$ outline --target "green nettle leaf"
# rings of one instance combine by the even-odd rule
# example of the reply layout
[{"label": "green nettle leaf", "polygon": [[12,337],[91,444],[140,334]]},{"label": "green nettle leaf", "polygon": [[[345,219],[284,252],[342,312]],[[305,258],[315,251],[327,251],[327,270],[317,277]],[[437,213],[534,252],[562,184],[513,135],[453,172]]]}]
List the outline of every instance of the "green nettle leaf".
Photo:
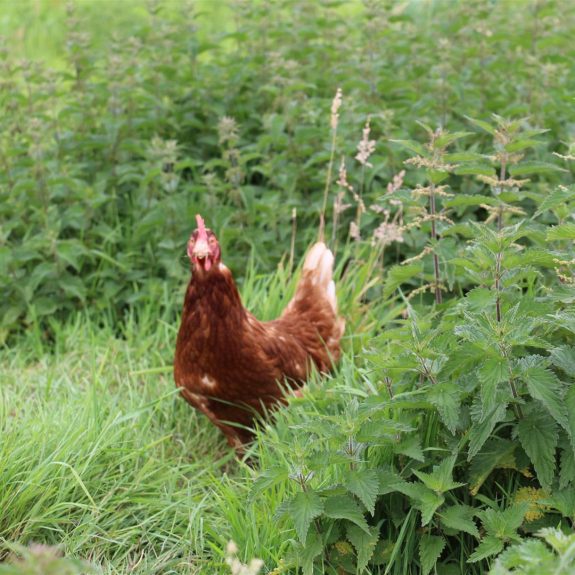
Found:
[{"label": "green nettle leaf", "polygon": [[568,415],[568,421],[569,425],[568,432],[570,436],[571,444],[575,453],[575,385],[571,385],[565,397],[565,405]]},{"label": "green nettle leaf", "polygon": [[267,469],[258,477],[252,486],[248,498],[251,501],[264,491],[283,481],[288,480],[289,472],[287,468],[278,466]]},{"label": "green nettle leaf", "polygon": [[440,383],[430,387],[427,394],[428,401],[436,407],[443,422],[452,434],[454,435],[459,421],[460,409],[460,392],[458,386],[452,383]]},{"label": "green nettle leaf", "polygon": [[421,445],[421,438],[417,435],[411,435],[401,439],[403,440],[394,447],[394,452],[400,454],[405,455],[417,461],[424,462],[425,460],[423,452]]},{"label": "green nettle leaf", "polygon": [[428,575],[432,570],[436,564],[446,544],[444,537],[429,535],[424,535],[420,537],[419,548],[419,552],[421,564],[421,571],[422,575]]},{"label": "green nettle leaf", "polygon": [[303,575],[313,575],[314,571],[314,565],[315,559],[323,553],[324,548],[322,539],[320,535],[312,532],[308,538],[307,543],[297,550],[297,559],[302,569]]},{"label": "green nettle leaf", "polygon": [[470,490],[472,495],[476,495],[482,485],[493,470],[500,467],[507,468],[516,468],[516,463],[514,454],[517,447],[517,443],[512,441],[495,437],[487,440],[480,452],[474,457],[470,466],[469,475]]},{"label": "green nettle leaf", "polygon": [[455,482],[452,478],[453,468],[456,460],[456,456],[452,456],[447,458],[440,464],[433,467],[432,473],[427,473],[419,471],[414,471],[415,475],[423,482],[426,487],[440,494],[464,485],[464,483]]},{"label": "green nettle leaf", "polygon": [[547,527],[540,530],[537,534],[538,536],[543,538],[556,552],[568,556],[563,559],[569,562],[569,567],[573,567],[574,559],[572,551],[575,545],[575,533],[566,533],[559,529]]},{"label": "green nettle leaf", "polygon": [[435,170],[427,170],[427,174],[429,179],[433,184],[438,185],[449,177],[449,173],[445,171]]},{"label": "green nettle leaf", "polygon": [[367,524],[362,511],[357,502],[347,495],[336,495],[330,497],[325,500],[325,506],[323,511],[325,516],[335,519],[345,519],[355,524],[367,533],[370,533],[369,528]]},{"label": "green nettle leaf", "polygon": [[480,391],[483,409],[485,414],[491,413],[497,405],[498,401],[498,386],[508,378],[509,369],[509,365],[506,359],[500,356],[488,358],[480,367],[477,371],[477,375],[481,385]]},{"label": "green nettle leaf", "polygon": [[571,444],[561,450],[560,465],[559,488],[563,489],[575,481],[575,456]]},{"label": "green nettle leaf", "polygon": [[[457,194],[456,196],[445,201],[444,205],[448,207],[456,207],[479,206],[483,204],[492,205],[497,205],[497,200],[491,196],[486,196],[478,194],[471,195]],[[454,171],[457,175],[459,172],[459,168]],[[494,172],[493,167],[490,172]],[[483,171],[479,172],[483,174]]]},{"label": "green nettle leaf", "polygon": [[291,499],[287,507],[287,512],[294,522],[295,529],[301,542],[305,544],[307,535],[310,525],[315,518],[322,514],[324,507],[324,503],[317,493],[310,491],[300,492]]},{"label": "green nettle leaf", "polygon": [[465,116],[466,119],[473,124],[479,127],[485,131],[492,135],[496,135],[496,128],[487,122],[482,120],[475,119],[468,116]]},{"label": "green nettle leaf", "polygon": [[486,536],[481,542],[469,558],[467,562],[471,563],[476,562],[499,553],[503,550],[504,544],[500,539],[492,536]]},{"label": "green nettle leaf", "polygon": [[442,510],[439,514],[443,525],[448,528],[465,532],[479,539],[479,532],[473,518],[475,515],[475,511],[471,506],[461,504],[463,505],[453,505]]},{"label": "green nettle leaf", "polygon": [[482,519],[483,526],[489,535],[494,536],[505,541],[518,538],[517,531],[523,522],[525,514],[529,507],[527,502],[513,505],[503,510],[503,511],[491,508],[480,511],[476,514]]},{"label": "green nettle leaf", "polygon": [[544,367],[541,363],[533,365],[529,365],[528,358],[523,359],[527,361],[520,360],[519,365],[522,372],[522,377],[526,383],[531,396],[542,403],[556,421],[565,429],[569,432],[569,427],[567,409],[562,397],[562,384],[554,373]]},{"label": "green nettle leaf", "polygon": [[551,362],[562,370],[571,377],[575,377],[575,347],[567,345],[563,345],[550,350],[550,356]]},{"label": "green nettle leaf", "polygon": [[550,505],[552,508],[556,509],[565,517],[570,518],[571,522],[575,521],[575,489],[571,488],[556,491],[548,498],[546,498],[545,503]]},{"label": "green nettle leaf", "polygon": [[377,525],[369,528],[369,533],[367,533],[356,525],[348,525],[347,530],[347,537],[354,547],[357,554],[357,572],[360,573],[367,567],[368,563],[372,557],[379,539],[381,522]]},{"label": "green nettle leaf", "polygon": [[434,515],[436,510],[445,502],[444,496],[431,490],[422,484],[414,483],[407,483],[400,485],[396,485],[396,490],[406,495],[412,499],[414,506],[419,509],[422,515],[422,526],[426,525],[430,522]]},{"label": "green nettle leaf", "polygon": [[547,241],[564,240],[571,240],[575,239],[575,223],[568,222],[561,224],[552,227],[547,230]]},{"label": "green nettle leaf", "polygon": [[[476,164],[470,164],[459,166],[453,171],[457,175],[476,175],[495,176],[495,170],[493,166],[486,164],[474,163]],[[494,198],[490,197],[490,201],[487,203],[494,205],[496,201]]]},{"label": "green nettle leaf", "polygon": [[384,287],[384,297],[390,297],[400,285],[413,279],[419,276],[424,268],[420,261],[413,264],[403,266],[399,265],[392,266],[389,270],[386,279]]},{"label": "green nettle leaf", "polygon": [[555,172],[562,172],[566,170],[554,164],[547,162],[529,161],[510,166],[509,171],[512,176],[522,176],[535,174],[540,175]]},{"label": "green nettle leaf", "polygon": [[496,424],[505,418],[507,404],[501,402],[488,414],[484,418],[482,408],[479,401],[474,401],[471,408],[471,414],[473,423],[469,432],[469,436],[470,442],[468,454],[468,461],[470,461],[480,450],[491,434]]},{"label": "green nettle leaf", "polygon": [[523,448],[533,463],[538,479],[544,488],[550,488],[555,474],[555,452],[558,440],[559,432],[557,425],[551,416],[545,411],[533,406],[517,424],[517,433]]},{"label": "green nettle leaf", "polygon": [[538,209],[535,213],[533,217],[536,217],[547,211],[563,205],[566,201],[574,198],[575,194],[572,190],[565,188],[558,188],[545,197],[541,203]]},{"label": "green nettle leaf", "polygon": [[429,155],[429,153],[424,146],[420,143],[416,141],[410,140],[389,140],[392,142],[398,144],[402,147],[420,156],[425,157]]},{"label": "green nettle leaf", "polygon": [[509,152],[517,152],[522,150],[540,145],[544,142],[536,140],[528,139],[520,139],[522,140],[517,140],[511,143],[504,146],[505,150]]},{"label": "green nettle leaf", "polygon": [[380,487],[379,483],[379,479],[377,471],[370,469],[351,471],[347,476],[345,484],[348,490],[359,498],[372,515],[375,509],[375,504]]}]

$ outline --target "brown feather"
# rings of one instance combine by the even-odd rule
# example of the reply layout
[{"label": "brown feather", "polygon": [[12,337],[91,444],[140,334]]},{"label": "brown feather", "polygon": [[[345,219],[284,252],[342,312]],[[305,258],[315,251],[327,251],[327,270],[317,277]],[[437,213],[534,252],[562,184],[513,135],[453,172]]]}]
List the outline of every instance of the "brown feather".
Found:
[{"label": "brown feather", "polygon": [[[329,372],[341,354],[339,344],[343,329],[343,320],[338,318],[333,304],[326,295],[326,278],[320,278],[318,269],[304,269],[294,297],[279,319],[262,323],[243,307],[240,296],[230,271],[219,262],[207,273],[194,273],[187,288],[176,348],[174,374],[176,383],[189,403],[206,414],[223,432],[231,445],[239,451],[251,440],[254,418],[285,402],[285,385],[296,388],[304,384],[314,367],[323,372]],[[331,268],[327,280],[331,281]]]}]

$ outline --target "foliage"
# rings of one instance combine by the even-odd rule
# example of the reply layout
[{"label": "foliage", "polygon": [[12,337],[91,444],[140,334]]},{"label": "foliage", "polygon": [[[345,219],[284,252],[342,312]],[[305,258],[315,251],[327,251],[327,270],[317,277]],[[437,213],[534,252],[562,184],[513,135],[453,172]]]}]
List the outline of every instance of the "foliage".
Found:
[{"label": "foliage", "polygon": [[[195,33],[203,18],[184,8],[176,15],[154,3],[132,22],[130,33],[97,46],[83,32],[81,3],[68,12],[67,49],[57,72],[17,58],[5,46],[0,101],[5,110],[0,139],[0,309],[8,382],[0,391],[0,511],[1,553],[5,542],[60,544],[73,556],[89,557],[107,572],[225,572],[224,546],[232,538],[246,555],[230,559],[239,570],[248,557],[260,557],[273,573],[455,574],[532,572],[534,568],[569,569],[575,513],[575,294],[572,76],[563,73],[575,54],[570,37],[575,9],[552,2],[526,2],[523,10],[481,2],[429,3],[427,17],[418,5],[366,1],[360,10],[338,2],[275,1],[270,22],[267,2],[233,5],[234,31],[211,37]],[[194,213],[201,212],[220,236],[225,260],[239,275],[246,304],[264,318],[279,314],[294,287],[296,257],[318,234],[330,239],[337,256],[338,298],[347,323],[343,359],[333,377],[313,378],[306,393],[264,425],[246,464],[234,464],[211,428],[174,397],[168,374],[179,300],[173,293],[185,285],[184,248]],[[290,259],[276,266],[290,246]],[[525,537],[539,532],[545,541]]]},{"label": "foliage", "polygon": [[527,539],[516,545],[512,546],[499,557],[490,571],[490,575],[509,575],[513,574],[522,575],[566,575],[572,572],[575,566],[575,534],[568,535],[555,528],[543,528],[536,535],[543,540]]},{"label": "foliage", "polygon": [[[170,292],[185,276],[184,246],[196,212],[201,211],[220,236],[231,268],[239,272],[249,252],[263,269],[271,269],[289,246],[293,212],[297,209],[295,248],[300,255],[316,232],[319,213],[324,203],[325,173],[330,155],[354,157],[360,128],[370,114],[371,141],[377,142],[370,169],[358,161],[345,166],[362,180],[354,194],[345,189],[338,208],[359,200],[357,216],[341,212],[332,236],[344,241],[352,219],[367,238],[382,220],[373,209],[361,214],[361,206],[375,204],[403,160],[388,139],[411,139],[416,121],[447,127],[454,132],[470,130],[465,115],[486,119],[493,111],[504,116],[530,116],[533,124],[547,126],[553,146],[573,138],[561,113],[573,91],[572,76],[562,72],[569,68],[574,49],[568,39],[575,11],[552,1],[528,3],[519,12],[505,2],[492,11],[486,2],[434,3],[422,12],[417,3],[365,2],[364,6],[328,1],[283,0],[273,3],[274,22],[267,22],[268,3],[239,3],[218,17],[225,25],[213,27],[213,14],[188,3],[149,3],[147,13],[130,2],[123,14],[111,15],[113,35],[107,37],[101,14],[85,3],[70,4],[66,16],[60,3],[47,21],[58,28],[57,66],[20,57],[17,39],[10,36],[1,49],[2,68],[0,137],[0,308],[2,339],[40,319],[50,338],[49,318],[64,318],[84,308],[122,320],[127,309]],[[342,120],[333,139],[328,134],[329,103],[339,86],[343,94]],[[469,140],[467,174],[483,170],[485,161],[474,153],[478,143]],[[507,151],[511,157],[521,153],[533,138],[529,131]],[[538,152],[528,168],[554,179]],[[223,131],[226,117],[235,124],[231,140]],[[466,182],[465,195],[476,195],[480,186]],[[426,48],[440,39],[441,58]],[[16,28],[8,19],[8,34]]]}]

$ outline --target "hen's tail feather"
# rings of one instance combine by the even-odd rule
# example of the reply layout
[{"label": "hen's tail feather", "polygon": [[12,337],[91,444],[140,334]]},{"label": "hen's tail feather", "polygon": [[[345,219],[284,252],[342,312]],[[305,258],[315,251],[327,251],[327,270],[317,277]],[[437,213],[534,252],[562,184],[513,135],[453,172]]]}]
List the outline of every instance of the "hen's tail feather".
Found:
[{"label": "hen's tail feather", "polygon": [[335,288],[335,284],[332,278],[333,272],[334,257],[332,252],[326,246],[323,242],[318,242],[310,250],[305,260],[303,267],[303,272],[311,278],[312,283],[323,289],[327,299],[336,314],[337,312],[337,302]]}]

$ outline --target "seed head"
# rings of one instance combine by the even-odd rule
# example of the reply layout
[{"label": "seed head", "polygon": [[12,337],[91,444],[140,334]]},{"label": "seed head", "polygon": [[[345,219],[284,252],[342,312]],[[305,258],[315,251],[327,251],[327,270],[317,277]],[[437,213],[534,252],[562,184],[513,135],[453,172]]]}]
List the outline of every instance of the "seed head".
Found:
[{"label": "seed head", "polygon": [[338,88],[335,96],[332,102],[331,109],[331,126],[332,130],[336,130],[337,128],[339,116],[339,109],[342,103],[342,92],[341,88]]},{"label": "seed head", "polygon": [[370,140],[370,118],[368,118],[362,132],[362,138],[357,147],[358,152],[355,157],[358,162],[364,166],[373,167],[371,163],[368,162],[369,157],[372,155],[375,150],[375,146],[376,144],[375,140]]}]

